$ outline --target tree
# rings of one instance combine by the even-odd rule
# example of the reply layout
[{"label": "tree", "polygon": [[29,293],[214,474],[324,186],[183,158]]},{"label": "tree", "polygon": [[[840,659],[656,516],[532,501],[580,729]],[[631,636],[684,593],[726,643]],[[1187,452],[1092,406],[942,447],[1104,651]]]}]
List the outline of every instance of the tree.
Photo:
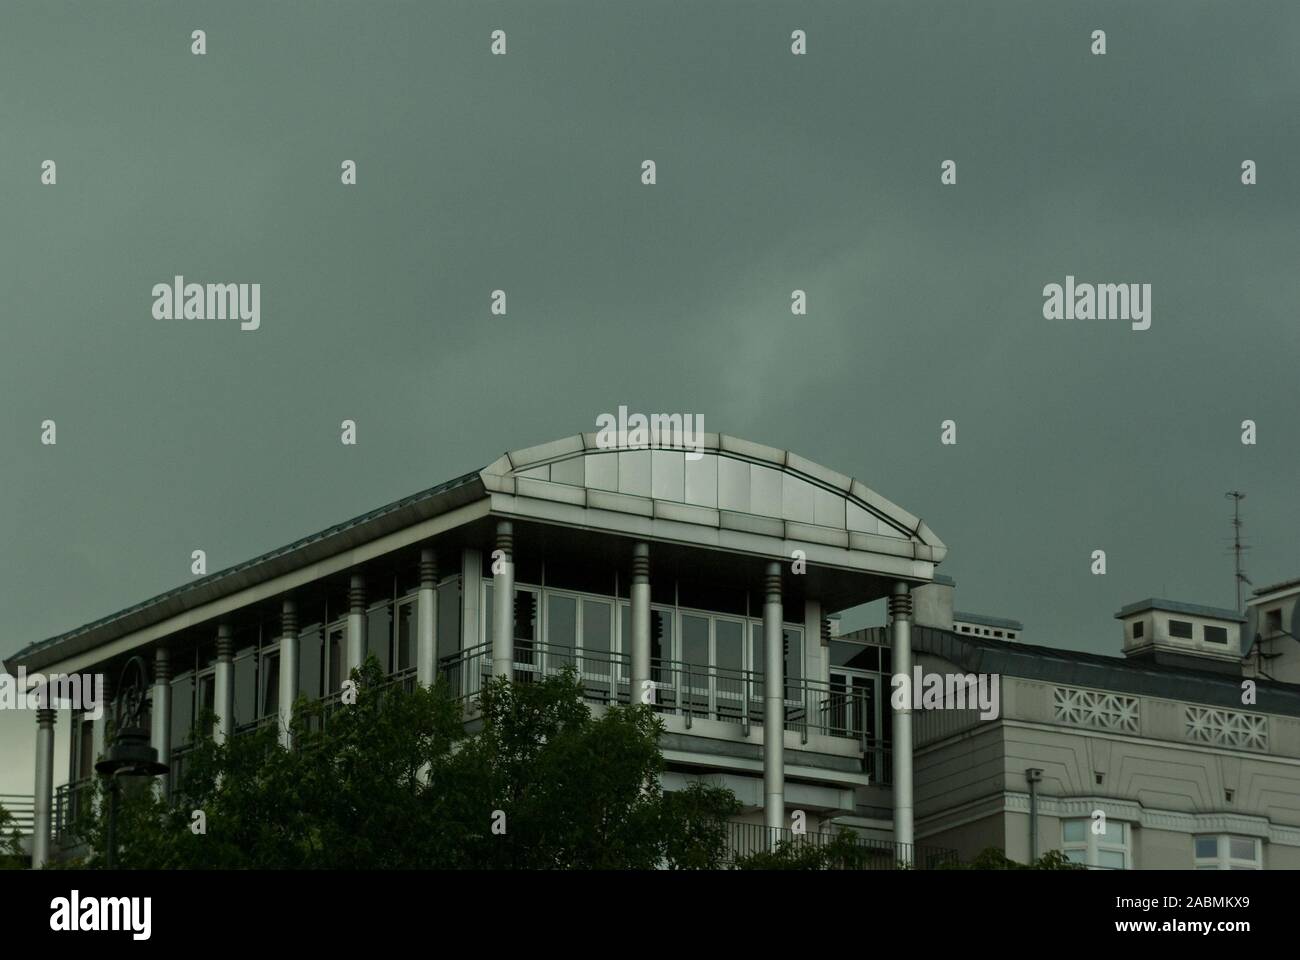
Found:
[{"label": "tree", "polygon": [[15,819],[9,811],[0,804],[0,869],[20,869],[27,865],[27,858],[22,848],[20,832],[17,827]]},{"label": "tree", "polygon": [[[352,675],[358,686],[355,704],[298,702],[293,713],[293,750],[280,746],[273,728],[231,739],[221,746],[204,737],[186,758],[186,773],[169,801],[145,783],[125,792],[118,811],[119,863],[126,868],[515,868],[706,868],[724,861],[727,835],[723,821],[740,808],[730,791],[698,784],[681,793],[665,794],[661,788],[660,721],[649,706],[613,707],[593,718],[573,670],[533,683],[488,682],[467,727],[463,706],[441,686],[408,690],[386,683],[374,659]],[[91,851],[77,866],[102,867],[107,804],[102,803],[73,829]]]},{"label": "tree", "polygon": [[1061,851],[1055,850],[1048,851],[1032,863],[1026,864],[1010,859],[1002,849],[990,847],[983,850],[970,863],[951,864],[945,865],[944,869],[999,870],[1071,870],[1087,869],[1082,865],[1068,860]]}]

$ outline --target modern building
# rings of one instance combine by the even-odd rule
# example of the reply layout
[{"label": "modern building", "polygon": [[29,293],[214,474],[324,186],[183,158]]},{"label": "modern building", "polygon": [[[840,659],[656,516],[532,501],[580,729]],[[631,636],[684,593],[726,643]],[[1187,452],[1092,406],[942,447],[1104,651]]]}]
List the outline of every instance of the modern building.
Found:
[{"label": "modern building", "polygon": [[[593,710],[648,697],[663,716],[667,790],[703,777],[734,790],[751,824],[783,829],[798,809],[812,830],[845,824],[918,865],[953,848],[965,859],[992,845],[1021,860],[1053,848],[1098,867],[1300,866],[1300,687],[1255,675],[1261,662],[1275,677],[1300,665],[1299,649],[1248,643],[1236,613],[1151,600],[1121,610],[1124,657],[1105,657],[1027,645],[1017,622],[953,612],[954,582],[935,573],[947,549],[922,521],[858,481],[791,453],[717,434],[692,449],[607,449],[587,433],[511,453],[473,472],[23,650],[7,666],[50,674],[102,674],[110,684],[137,655],[151,665],[153,745],[175,777],[195,736],[229,737],[272,723],[287,744],[289,711],[296,697],[335,698],[347,673],[372,653],[397,683],[448,681],[468,708],[487,677],[532,678],[574,666]],[[54,787],[54,710],[37,711],[33,862],[51,859],[106,740],[106,720],[72,717],[67,783]],[[891,677],[912,676],[914,667],[993,685],[998,711],[930,707],[892,698]],[[1291,624],[1300,581],[1256,594],[1257,620]],[[887,598],[889,625],[840,635],[836,613]],[[1242,679],[1254,680],[1256,702],[1242,705]],[[195,717],[215,712],[215,729],[195,730]]]}]

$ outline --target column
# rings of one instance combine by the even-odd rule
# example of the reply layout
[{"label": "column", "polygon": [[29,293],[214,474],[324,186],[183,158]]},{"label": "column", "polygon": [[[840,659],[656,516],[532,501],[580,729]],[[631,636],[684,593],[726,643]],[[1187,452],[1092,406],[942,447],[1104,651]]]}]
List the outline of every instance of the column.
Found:
[{"label": "column", "polygon": [[[171,688],[172,671],[168,650],[161,644],[155,649],[151,701],[151,744],[157,751],[158,762],[170,767],[172,703]],[[171,777],[169,773],[161,776],[156,780],[166,797],[169,788]]]},{"label": "column", "polygon": [[640,541],[633,548],[632,574],[630,590],[630,674],[629,701],[631,705],[656,702],[656,692],[651,687],[651,601],[649,545]]},{"label": "column", "polygon": [[514,583],[512,523],[503,519],[497,523],[496,546],[492,556],[493,584],[493,597],[492,676],[513,679]]},{"label": "column", "polygon": [[350,579],[349,594],[349,613],[347,619],[347,654],[346,667],[348,672],[359,668],[366,658],[366,598],[364,577],[359,574],[353,574]]},{"label": "column", "polygon": [[216,644],[216,661],[214,673],[214,710],[217,715],[213,730],[213,739],[219,744],[226,742],[231,737],[234,728],[233,713],[233,630],[230,622],[219,623]]},{"label": "column", "polygon": [[41,707],[36,710],[37,731],[35,764],[34,819],[32,850],[32,869],[42,869],[49,859],[52,829],[54,746],[54,726],[57,715],[55,708]]},{"label": "column", "polygon": [[916,693],[912,688],[912,660],[910,640],[912,602],[909,585],[902,581],[894,583],[889,605],[891,616],[892,671],[895,677],[901,676],[906,678],[905,690],[909,692],[901,708],[893,709],[892,726],[892,754],[895,843],[901,845],[898,855],[900,859],[910,864],[913,858],[914,829],[913,824],[912,743],[912,696]]},{"label": "column", "polygon": [[[91,762],[92,770],[95,763],[102,759],[108,748],[107,737],[113,699],[116,693],[114,689],[114,678],[102,673],[103,691],[102,696],[103,706],[98,718],[92,718],[92,755]],[[92,772],[87,776],[94,776]]]},{"label": "column", "polygon": [[431,548],[425,548],[421,550],[420,569],[420,582],[417,599],[417,640],[416,651],[417,683],[430,687],[436,680],[436,646],[435,635],[437,619],[437,567],[435,551]]},{"label": "column", "polygon": [[766,568],[763,613],[764,689],[764,770],[765,822],[768,829],[785,827],[784,786],[784,724],[785,716],[784,693],[784,642],[780,563],[769,562]]},{"label": "column", "polygon": [[286,598],[282,602],[280,651],[279,656],[279,704],[278,714],[280,743],[287,748],[292,747],[291,723],[293,715],[293,708],[298,692],[298,648],[296,603],[291,599]]}]

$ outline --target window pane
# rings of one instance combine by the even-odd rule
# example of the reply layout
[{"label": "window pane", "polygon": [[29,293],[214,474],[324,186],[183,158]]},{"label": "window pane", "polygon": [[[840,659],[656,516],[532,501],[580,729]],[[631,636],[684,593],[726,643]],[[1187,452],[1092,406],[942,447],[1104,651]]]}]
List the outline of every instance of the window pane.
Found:
[{"label": "window pane", "polygon": [[261,683],[262,689],[262,705],[261,716],[265,717],[275,715],[278,711],[279,663],[278,653],[268,655],[263,658]]},{"label": "window pane", "polygon": [[576,645],[577,633],[577,602],[575,597],[559,595],[548,595],[547,600],[547,638],[551,669],[561,669],[565,666],[573,663],[573,652]]},{"label": "window pane", "polygon": [[366,627],[367,635],[367,654],[375,657],[381,670],[386,674],[391,672],[391,652],[393,617],[391,604],[384,604],[368,611]]},{"label": "window pane", "polygon": [[583,599],[583,622],[582,645],[584,653],[583,672],[608,676],[609,670],[609,655],[611,647],[611,605],[605,602]]},{"label": "window pane", "polygon": [[327,652],[328,660],[328,673],[325,694],[330,694],[340,691],[344,680],[349,674],[346,661],[347,653],[346,628],[341,625],[332,627],[329,631],[329,639]]},{"label": "window pane", "polygon": [[461,650],[461,603],[459,579],[451,579],[441,584],[437,591],[438,612],[437,635],[437,652],[439,658],[455,655]]},{"label": "window pane", "polygon": [[1116,851],[1100,850],[1098,853],[1098,864],[1103,867],[1116,868],[1125,868],[1125,855],[1121,852]]},{"label": "window pane", "polygon": [[314,625],[299,633],[299,673],[298,684],[299,694],[312,698],[321,697],[322,662],[324,654],[323,645],[323,629],[318,625]]},{"label": "window pane", "polygon": [[194,721],[194,679],[192,674],[172,681],[171,686],[172,705],[171,730],[171,742],[173,746],[182,746],[190,741],[192,725]]},{"label": "window pane", "polygon": [[1199,859],[1212,859],[1218,856],[1218,837],[1208,836],[1210,837],[1199,837],[1195,838],[1195,857]]},{"label": "window pane", "polygon": [[1125,835],[1125,823],[1108,820],[1106,823],[1104,838],[1106,842],[1115,843],[1123,843]]},{"label": "window pane", "polygon": [[693,674],[698,674],[700,679],[705,675],[709,662],[708,639],[709,621],[701,617],[683,614],[681,618],[682,626],[682,660],[691,666]]},{"label": "window pane", "polygon": [[208,674],[200,678],[199,682],[195,715],[195,724],[200,723],[205,715],[209,716],[215,714],[215,674]]},{"label": "window pane", "polygon": [[1070,850],[1065,852],[1065,856],[1068,861],[1081,864],[1085,862],[1085,851],[1081,850]]},{"label": "window pane", "polygon": [[1191,622],[1171,619],[1169,622],[1169,636],[1179,638],[1191,638],[1193,634],[1193,626]]},{"label": "window pane", "polygon": [[234,664],[234,722],[236,726],[252,722],[257,718],[257,685],[256,654],[251,650],[236,657]]},{"label": "window pane", "polygon": [[717,665],[719,670],[738,674],[743,668],[743,644],[744,628],[742,622],[718,619],[715,623],[715,634]]},{"label": "window pane", "polygon": [[483,624],[484,628],[482,642],[490,648],[492,642],[493,632],[494,608],[493,587],[490,582],[483,582],[482,586],[484,602]]},{"label": "window pane", "polygon": [[414,664],[414,655],[416,624],[416,605],[412,603],[403,603],[398,608],[396,636],[396,669],[400,671],[408,669]]},{"label": "window pane", "polygon": [[1252,838],[1230,837],[1230,858],[1237,860],[1254,860],[1256,856],[1256,841]]},{"label": "window pane", "polygon": [[1086,842],[1086,826],[1085,821],[1079,820],[1064,821],[1062,825],[1064,841],[1068,843]]}]

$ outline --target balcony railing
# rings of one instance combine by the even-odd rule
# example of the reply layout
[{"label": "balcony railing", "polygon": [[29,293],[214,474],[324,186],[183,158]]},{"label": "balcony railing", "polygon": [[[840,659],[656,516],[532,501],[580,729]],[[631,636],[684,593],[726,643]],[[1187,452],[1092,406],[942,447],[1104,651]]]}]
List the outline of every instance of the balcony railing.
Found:
[{"label": "balcony railing", "polygon": [[34,817],[34,797],[30,794],[0,794],[0,807],[12,816],[12,821],[9,825],[9,830],[16,830],[23,836],[29,836],[33,833]]},{"label": "balcony railing", "polygon": [[795,854],[802,852],[821,852],[825,859],[824,868],[845,870],[934,869],[958,864],[958,853],[952,849],[913,844],[904,844],[859,836],[853,837],[845,844],[836,833],[825,831],[797,833],[788,828],[773,829],[760,824],[729,821],[728,826],[728,863],[733,865],[740,859],[774,851],[783,848]]},{"label": "balcony railing", "polygon": [[[652,658],[650,678],[654,687],[654,706],[659,712],[683,717],[688,730],[699,719],[737,724],[747,736],[751,725],[763,725],[765,680],[759,672]],[[869,736],[872,702],[865,697],[810,679],[788,678],[784,690],[784,729],[800,733],[803,744],[813,735],[859,740],[863,748],[864,766],[874,782],[890,782],[890,753],[888,744]],[[629,701],[630,661],[628,655],[516,639],[514,651],[514,682],[533,683],[573,667],[589,702],[626,705]],[[439,672],[455,695],[465,700],[475,697],[491,677],[491,644],[481,644],[440,660]]]},{"label": "balcony railing", "polygon": [[55,845],[62,848],[73,844],[72,829],[78,818],[86,812],[93,798],[95,785],[91,778],[85,778],[60,785],[55,789],[52,827]]}]

